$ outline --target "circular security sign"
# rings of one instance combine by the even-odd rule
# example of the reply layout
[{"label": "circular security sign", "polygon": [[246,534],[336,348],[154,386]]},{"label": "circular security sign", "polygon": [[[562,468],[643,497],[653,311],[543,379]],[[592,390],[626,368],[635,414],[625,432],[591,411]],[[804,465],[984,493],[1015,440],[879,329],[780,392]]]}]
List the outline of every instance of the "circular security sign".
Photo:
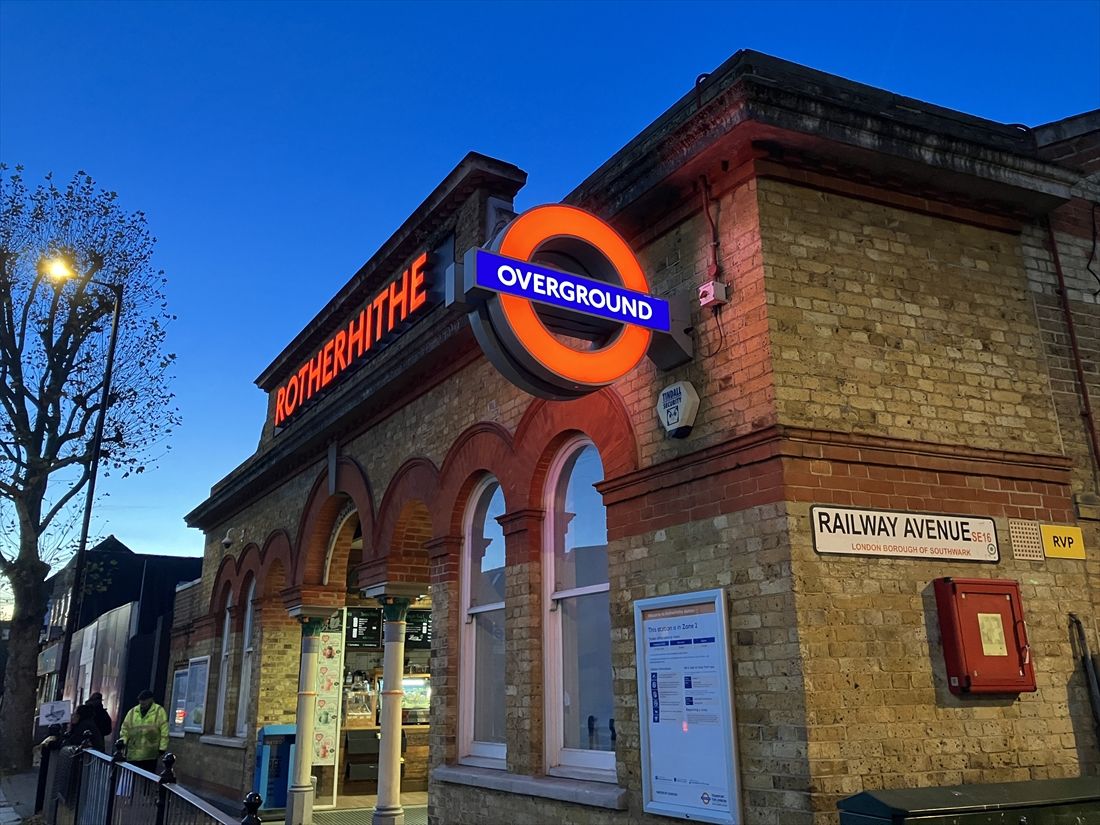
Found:
[{"label": "circular security sign", "polygon": [[487,249],[474,248],[465,255],[461,288],[476,337],[492,363],[511,381],[534,395],[561,399],[578,397],[610,384],[634,369],[650,349],[655,334],[670,334],[673,322],[669,302],[651,294],[647,278],[628,244],[609,225],[588,212],[566,205],[545,205],[530,210],[515,218]]}]

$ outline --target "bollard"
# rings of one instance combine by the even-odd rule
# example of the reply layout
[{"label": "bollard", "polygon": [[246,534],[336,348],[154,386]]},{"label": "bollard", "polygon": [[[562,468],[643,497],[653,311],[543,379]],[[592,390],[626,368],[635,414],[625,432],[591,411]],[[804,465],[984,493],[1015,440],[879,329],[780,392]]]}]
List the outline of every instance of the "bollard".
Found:
[{"label": "bollard", "polygon": [[164,766],[158,782],[156,807],[157,805],[156,825],[164,825],[167,813],[168,792],[166,786],[170,784],[176,784],[177,780],[173,770],[176,759],[174,753],[168,752],[162,757]]},{"label": "bollard", "polygon": [[61,725],[53,724],[48,727],[48,736],[41,744],[41,757],[39,773],[36,791],[34,814],[40,813],[44,809],[48,795],[52,795],[54,791],[49,782],[50,776],[50,765],[55,753],[61,746]]},{"label": "bollard", "polygon": [[159,784],[177,784],[177,779],[173,769],[176,761],[176,756],[171,752],[166,752],[163,757],[163,762],[164,768],[160,775]]},{"label": "bollard", "polygon": [[108,787],[109,791],[107,799],[105,822],[109,823],[113,822],[114,808],[116,802],[121,764],[126,758],[126,744],[124,740],[118,738],[114,744],[114,748],[108,768]]},{"label": "bollard", "polygon": [[245,814],[241,821],[241,825],[261,825],[261,820],[257,813],[263,801],[261,796],[256,791],[252,791],[245,795],[243,802]]}]

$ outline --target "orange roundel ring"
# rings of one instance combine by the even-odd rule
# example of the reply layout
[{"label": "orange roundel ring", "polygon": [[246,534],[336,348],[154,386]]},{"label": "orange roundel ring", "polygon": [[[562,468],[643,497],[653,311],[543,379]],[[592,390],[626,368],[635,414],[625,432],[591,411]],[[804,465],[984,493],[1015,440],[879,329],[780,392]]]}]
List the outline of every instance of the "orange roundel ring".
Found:
[{"label": "orange roundel ring", "polygon": [[[530,300],[515,295],[499,294],[500,306],[516,336],[532,357],[547,369],[569,380],[594,386],[609,384],[632,370],[645,356],[651,340],[651,330],[640,326],[624,325],[621,333],[605,347],[589,351],[576,350],[562,343],[549,331],[538,316]],[[501,255],[528,261],[542,243],[557,237],[572,237],[592,245],[606,257],[621,277],[625,288],[649,294],[648,282],[633,252],[623,238],[607,224],[595,216],[568,205],[545,205],[527,211],[510,224],[500,242],[499,251]]]}]

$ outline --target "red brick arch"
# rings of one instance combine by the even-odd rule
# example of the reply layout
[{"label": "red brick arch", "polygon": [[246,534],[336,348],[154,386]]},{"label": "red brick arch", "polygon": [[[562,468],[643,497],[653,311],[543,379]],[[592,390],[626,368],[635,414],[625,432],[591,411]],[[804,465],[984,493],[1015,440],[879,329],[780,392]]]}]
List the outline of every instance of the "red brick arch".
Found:
[{"label": "red brick arch", "polygon": [[247,544],[239,556],[225,555],[218,568],[211,594],[211,601],[208,608],[208,615],[217,616],[223,611],[230,595],[235,606],[241,605],[251,581],[256,580],[256,596],[269,596],[286,586],[292,565],[292,556],[289,538],[284,530],[276,530],[269,535],[262,550],[254,543]]},{"label": "red brick arch", "polygon": [[508,512],[528,506],[519,486],[520,475],[511,436],[504,427],[494,423],[482,422],[471,427],[462,433],[452,446],[444,462],[440,475],[440,492],[435,506],[437,514],[433,521],[437,525],[436,536],[441,535],[440,529],[449,535],[457,536],[462,533],[466,503],[471,491],[486,474],[494,476],[501,485]]},{"label": "red brick arch", "polygon": [[[349,457],[341,457],[337,460],[335,494],[328,493],[328,468],[320,473],[311,489],[298,531],[297,550],[292,579],[293,586],[321,587],[324,577],[330,538],[337,519],[349,500],[354,504],[361,524],[364,541],[364,555],[368,552],[366,545],[367,537],[371,535],[374,519],[374,502],[366,476],[359,464]],[[345,590],[341,581],[340,591]]]},{"label": "red brick arch", "polygon": [[600,391],[576,400],[564,401],[535,400],[526,411],[516,430],[514,441],[519,466],[524,474],[519,483],[526,492],[528,507],[537,508],[541,505],[546,474],[559,448],[573,435],[579,433],[591,439],[599,452],[607,480],[636,470],[639,465],[638,446],[629,414],[618,395],[611,389],[605,388]]},{"label": "red brick arch", "polygon": [[421,456],[406,461],[393,476],[381,502],[371,554],[364,545],[363,563],[356,569],[359,586],[364,587],[386,581],[426,582],[428,577],[428,556],[423,544],[437,534],[438,508],[436,504],[440,496],[439,472],[431,461]]},{"label": "red brick arch", "polygon": [[262,566],[262,561],[260,549],[255,543],[248,543],[237,559],[237,568],[234,604],[240,604],[247,589],[247,582],[259,578]]},{"label": "red brick arch", "polygon": [[287,533],[281,529],[272,532],[266,539],[262,555],[262,567],[257,592],[266,597],[275,594],[287,586],[293,566],[293,558],[290,539]]},{"label": "red brick arch", "polygon": [[233,603],[237,605],[236,594],[238,578],[237,571],[237,559],[232,556],[224,557],[217,573],[211,595],[211,601],[208,612],[212,616],[219,616],[225,609],[231,598]]},{"label": "red brick arch", "polygon": [[410,459],[401,466],[392,478],[380,505],[376,531],[373,544],[373,552],[368,554],[364,546],[364,560],[382,558],[388,555],[402,515],[410,502],[417,501],[429,505],[439,500],[440,488],[440,473],[430,460],[418,457]]}]

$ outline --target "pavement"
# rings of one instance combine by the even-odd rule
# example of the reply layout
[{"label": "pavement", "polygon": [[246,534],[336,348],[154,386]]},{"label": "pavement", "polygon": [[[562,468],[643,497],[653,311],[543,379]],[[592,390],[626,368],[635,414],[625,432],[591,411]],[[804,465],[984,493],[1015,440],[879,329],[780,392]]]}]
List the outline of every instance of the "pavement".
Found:
[{"label": "pavement", "polygon": [[38,778],[37,770],[23,773],[11,774],[0,777],[0,825],[30,825],[38,820],[32,817]]}]

